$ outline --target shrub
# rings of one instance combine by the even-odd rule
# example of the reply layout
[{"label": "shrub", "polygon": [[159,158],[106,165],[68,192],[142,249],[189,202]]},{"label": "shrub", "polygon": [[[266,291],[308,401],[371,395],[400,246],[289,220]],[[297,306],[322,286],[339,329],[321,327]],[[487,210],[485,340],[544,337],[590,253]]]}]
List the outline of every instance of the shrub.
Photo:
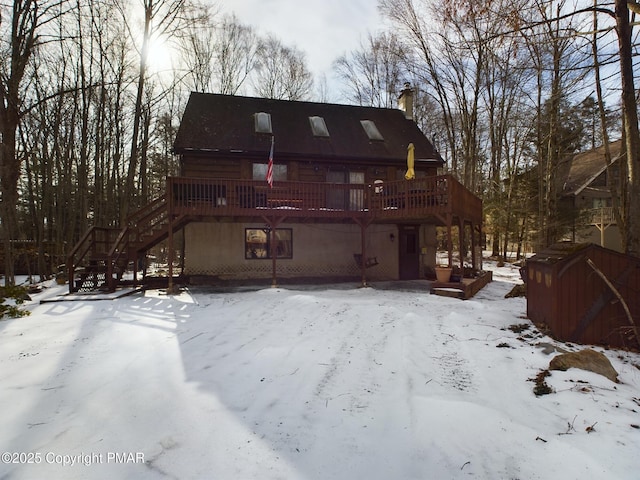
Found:
[{"label": "shrub", "polygon": [[25,287],[8,285],[10,286],[0,286],[0,319],[6,316],[13,318],[21,317],[29,315],[31,311],[19,309],[19,305],[23,304],[25,300],[30,300],[30,298]]}]

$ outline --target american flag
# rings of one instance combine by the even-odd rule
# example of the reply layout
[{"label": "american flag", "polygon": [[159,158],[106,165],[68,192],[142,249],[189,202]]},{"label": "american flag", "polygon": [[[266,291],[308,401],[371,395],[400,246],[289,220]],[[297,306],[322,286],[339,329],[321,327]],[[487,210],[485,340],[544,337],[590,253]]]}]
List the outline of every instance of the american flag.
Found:
[{"label": "american flag", "polygon": [[274,144],[274,137],[272,137],[272,139],[269,157],[267,170],[266,179],[267,182],[272,189],[273,185],[273,166]]}]

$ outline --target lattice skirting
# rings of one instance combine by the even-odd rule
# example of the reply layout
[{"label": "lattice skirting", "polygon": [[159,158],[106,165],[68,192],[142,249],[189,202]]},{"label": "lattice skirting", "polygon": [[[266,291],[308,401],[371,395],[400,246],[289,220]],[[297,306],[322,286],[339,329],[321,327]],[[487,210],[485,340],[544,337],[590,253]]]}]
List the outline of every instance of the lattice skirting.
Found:
[{"label": "lattice skirting", "polygon": [[[242,265],[236,264],[218,265],[214,267],[204,268],[191,267],[185,270],[185,275],[194,275],[213,276],[225,279],[266,278],[270,277],[272,273],[272,267],[271,262],[255,262],[255,265]],[[362,270],[354,264],[352,265],[289,265],[283,262],[277,264],[276,269],[277,275],[284,277],[324,277],[359,276]],[[386,272],[379,266],[367,269],[367,275],[373,278],[390,278],[393,276],[388,272]]]}]

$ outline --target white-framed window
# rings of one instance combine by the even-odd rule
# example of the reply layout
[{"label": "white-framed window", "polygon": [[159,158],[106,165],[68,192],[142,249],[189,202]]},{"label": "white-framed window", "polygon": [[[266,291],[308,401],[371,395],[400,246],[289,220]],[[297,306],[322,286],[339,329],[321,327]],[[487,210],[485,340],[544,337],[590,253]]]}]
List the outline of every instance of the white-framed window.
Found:
[{"label": "white-framed window", "polygon": [[[271,233],[269,229],[259,228],[245,228],[245,259],[271,259]],[[293,258],[293,237],[291,228],[279,228],[275,230],[276,242],[275,249],[277,258],[289,259]]]},{"label": "white-framed window", "polygon": [[[282,164],[274,163],[273,168],[273,181],[287,181],[287,164]],[[265,180],[266,178],[268,163],[253,163],[253,180]]]}]

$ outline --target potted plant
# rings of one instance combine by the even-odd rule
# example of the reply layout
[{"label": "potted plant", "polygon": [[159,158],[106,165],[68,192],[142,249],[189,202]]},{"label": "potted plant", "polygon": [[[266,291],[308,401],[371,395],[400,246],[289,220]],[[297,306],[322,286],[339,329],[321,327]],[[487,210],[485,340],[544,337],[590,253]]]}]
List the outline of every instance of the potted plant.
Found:
[{"label": "potted plant", "polygon": [[441,283],[448,283],[450,280],[452,271],[452,267],[449,266],[439,265],[435,267],[436,277],[437,281]]}]

